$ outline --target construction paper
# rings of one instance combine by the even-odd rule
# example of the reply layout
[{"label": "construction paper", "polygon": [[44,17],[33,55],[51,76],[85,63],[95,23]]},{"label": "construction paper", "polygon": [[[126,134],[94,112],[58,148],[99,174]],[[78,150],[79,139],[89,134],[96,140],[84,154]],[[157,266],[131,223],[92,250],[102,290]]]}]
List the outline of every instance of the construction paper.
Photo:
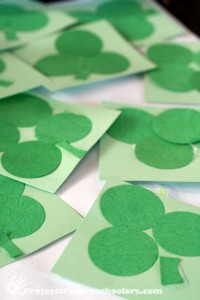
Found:
[{"label": "construction paper", "polygon": [[[0,135],[2,139],[0,142],[0,174],[41,189],[55,193],[56,191],[68,177],[78,164],[91,148],[104,134],[120,114],[120,112],[84,105],[65,104],[49,99],[44,98],[38,93],[27,93],[25,94],[20,94],[2,100],[2,105],[0,102],[0,111],[5,111],[5,115],[0,113],[0,122],[7,124]],[[6,139],[7,133],[9,133],[10,138]]]},{"label": "construction paper", "polygon": [[160,257],[160,267],[161,277],[161,281],[163,285],[167,285],[183,283],[183,280],[180,274],[178,269],[179,267],[180,259],[176,258],[162,257]]},{"label": "construction paper", "polygon": [[12,179],[0,175],[0,200],[1,204],[0,231],[0,265],[1,267],[19,258],[21,258],[41,248],[75,230],[81,222],[82,218],[76,212],[57,196],[28,186]]},{"label": "construction paper", "polygon": [[200,112],[193,109],[179,108],[174,109],[170,109],[165,111],[158,116],[154,121],[154,129],[158,136],[165,140],[173,143],[182,144],[191,144],[200,141],[200,134],[199,130],[200,126]]},{"label": "construction paper", "polygon": [[14,56],[9,53],[1,53],[0,56],[0,99],[3,98],[22,92],[41,86],[44,81],[44,79],[40,74],[40,73],[35,70],[31,67],[30,67],[22,61],[18,59]]},{"label": "construction paper", "polygon": [[[180,144],[168,142],[157,135],[155,131],[153,136],[145,137],[136,144],[129,144],[111,136],[108,131],[105,136],[101,139],[100,148],[100,157],[99,162],[100,172],[99,177],[104,180],[109,178],[116,177],[126,181],[156,181],[179,182],[199,182],[200,180],[199,172],[200,164],[200,160],[199,143],[182,145]],[[166,109],[158,107],[142,107],[126,105],[118,103],[108,103],[104,102],[103,107],[119,110],[123,107],[124,108],[140,110],[152,115],[154,123],[158,116],[162,113],[169,110],[169,108]],[[195,109],[195,112],[199,113],[199,109]],[[125,136],[129,135],[126,131]]]},{"label": "construction paper", "polygon": [[189,145],[183,145],[171,143],[159,138],[155,137],[149,137],[151,138],[146,138],[140,141],[136,144],[135,149],[135,154],[137,158],[143,163],[155,168],[164,169],[174,169],[181,168],[187,165],[192,162],[194,157],[193,148]]},{"label": "construction paper", "polygon": [[44,86],[50,90],[56,90],[68,87],[77,86],[104,80],[112,79],[137,73],[151,69],[155,66],[150,62],[136,50],[129,45],[110,24],[105,21],[99,21],[94,23],[76,27],[66,31],[54,35],[42,41],[30,45],[13,53],[40,72],[45,80]]},{"label": "construction paper", "polygon": [[[156,294],[157,299],[171,300],[180,299],[186,300],[187,298],[198,299],[198,295],[200,291],[198,279],[198,275],[200,263],[199,256],[195,257],[175,255],[169,251],[162,248],[154,238],[152,232],[152,228],[143,232],[124,225],[123,226],[111,225],[104,217],[100,208],[102,198],[110,189],[119,188],[126,190],[129,185],[118,180],[110,180],[104,187],[87,216],[75,234],[65,250],[53,268],[53,272],[69,280],[72,280],[98,289],[121,290],[120,296],[129,299],[146,299],[147,295],[142,291],[152,289],[162,290],[162,294]],[[155,221],[162,220],[165,216],[176,213],[185,214],[191,214],[193,217],[200,214],[200,209],[162,195],[156,195],[158,206],[161,202],[165,210],[162,214],[155,216]],[[130,202],[136,198],[134,188],[128,197]],[[181,237],[179,236],[176,241],[171,240],[171,244],[181,243]],[[182,283],[177,281],[177,277],[176,270],[182,279]],[[149,299],[155,299],[155,293],[148,294]],[[184,228],[189,235],[190,230],[189,226]],[[114,195],[121,198],[121,192]],[[147,194],[152,194],[152,192],[145,190]],[[131,294],[131,289],[137,291]],[[115,211],[115,206],[111,208]],[[137,215],[137,210],[133,212]],[[84,273],[79,271],[84,269]],[[177,266],[176,261],[171,259],[177,259]],[[134,257],[138,258],[137,262]]]},{"label": "construction paper", "polygon": [[0,50],[4,50],[18,47],[23,45],[31,41],[43,38],[45,36],[62,29],[73,24],[75,20],[61,11],[49,11],[43,8],[38,4],[25,1],[2,0],[0,3]]},{"label": "construction paper", "polygon": [[198,62],[198,56],[200,48],[200,43],[171,43],[166,43],[152,44],[147,50],[146,54],[149,59],[158,65],[158,69],[145,75],[145,101],[150,102],[183,103],[190,104],[199,104],[199,100],[200,80],[199,81],[200,66]]},{"label": "construction paper", "polygon": [[157,5],[154,5],[151,1],[130,0],[118,1],[120,0],[111,1],[103,0],[99,1],[89,1],[86,3],[61,3],[50,5],[53,9],[57,8],[65,11],[77,20],[77,24],[82,24],[92,22],[99,20],[105,19],[129,41],[136,45],[141,45],[145,46],[153,42],[163,40],[183,33],[183,29],[178,25],[168,16],[163,12],[161,12]]}]

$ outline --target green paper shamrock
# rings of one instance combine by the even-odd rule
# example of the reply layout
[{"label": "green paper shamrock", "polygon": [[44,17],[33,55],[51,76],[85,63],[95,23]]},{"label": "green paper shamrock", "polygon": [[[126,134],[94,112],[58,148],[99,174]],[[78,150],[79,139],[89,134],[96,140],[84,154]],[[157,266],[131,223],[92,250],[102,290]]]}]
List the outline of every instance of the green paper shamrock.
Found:
[{"label": "green paper shamrock", "polygon": [[129,61],[123,56],[113,52],[108,52],[102,51],[103,45],[101,40],[94,34],[84,30],[74,30],[72,31],[68,31],[63,33],[56,39],[55,46],[59,54],[55,55],[48,56],[40,60],[35,64],[35,68],[47,76],[63,76],[74,75],[76,79],[86,80],[91,74],[104,74],[108,75],[122,72],[126,70],[129,66]]},{"label": "green paper shamrock", "polygon": [[77,11],[69,13],[74,17],[77,18],[80,23],[90,22],[101,19],[106,19],[111,22],[114,27],[126,38],[131,41],[135,41],[144,39],[148,37],[152,34],[154,30],[154,26],[149,22],[148,17],[157,12],[152,9],[144,9],[139,3],[135,3],[129,0],[124,0],[122,1],[113,1],[102,4],[98,7],[96,12],[94,13],[86,11]]},{"label": "green paper shamrock", "polygon": [[44,209],[40,203],[33,199],[27,196],[22,195],[24,190],[25,185],[12,179],[0,175],[0,202],[1,206],[0,217],[0,247],[4,249],[8,253],[11,258],[19,257],[24,253],[13,243],[12,239],[15,239],[25,237],[37,231],[41,227],[44,222],[45,218],[45,213]]},{"label": "green paper shamrock", "polygon": [[198,65],[198,56],[188,49],[182,46],[174,44],[159,44],[150,47],[147,52],[148,58],[158,65],[158,69],[149,72],[149,75],[155,84],[164,89],[169,90],[175,92],[189,92],[195,89],[199,91],[200,89],[199,73],[190,66],[191,62],[196,62]]},{"label": "green paper shamrock", "polygon": [[[167,251],[176,255],[192,257],[195,256],[200,256],[200,215],[188,212],[174,212],[165,214],[165,208],[160,198],[153,193],[139,186],[127,185],[119,185],[109,189],[101,196],[100,203],[100,209],[104,218],[112,225],[96,233],[91,239],[88,246],[88,252],[91,259],[94,264],[103,271],[116,276],[132,276],[140,274],[151,268],[156,262],[159,256],[159,252],[156,242]],[[162,284],[173,284],[182,283],[183,279],[179,273],[178,268],[179,258],[169,257],[160,257],[160,267]],[[150,235],[143,231],[151,228],[155,242]],[[169,267],[174,273],[171,277]]]},{"label": "green paper shamrock", "polygon": [[[0,78],[0,87],[8,87],[12,85],[13,83],[9,81],[1,80]],[[2,59],[0,59],[0,73],[4,72],[6,68],[6,66]]]},{"label": "green paper shamrock", "polygon": [[0,4],[0,31],[3,31],[5,36],[7,40],[18,40],[17,32],[23,33],[26,32],[30,32],[38,30],[42,28],[48,24],[48,18],[45,13],[44,13],[40,11],[27,11],[23,9],[23,8],[16,5],[6,4]]}]

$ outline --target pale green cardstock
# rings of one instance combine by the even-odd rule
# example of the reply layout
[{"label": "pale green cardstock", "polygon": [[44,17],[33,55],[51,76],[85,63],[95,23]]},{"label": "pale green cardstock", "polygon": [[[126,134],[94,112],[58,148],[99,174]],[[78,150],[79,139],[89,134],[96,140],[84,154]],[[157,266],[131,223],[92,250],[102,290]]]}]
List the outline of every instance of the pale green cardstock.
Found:
[{"label": "pale green cardstock", "polygon": [[[133,4],[139,4],[144,13],[146,12],[146,17],[145,15],[143,21],[135,26],[142,26],[142,24],[146,25],[146,22],[148,22],[152,28],[152,31],[144,37],[137,38],[134,40],[130,40],[134,45],[141,46],[146,46],[157,41],[164,40],[180,35],[184,34],[184,29],[176,22],[169,16],[160,10],[157,5],[155,5],[152,1],[144,0],[132,0]],[[75,19],[77,17],[72,13],[81,12],[88,12],[93,14],[94,18],[101,19],[98,15],[98,7],[105,3],[116,2],[116,1],[101,0],[101,1],[97,0],[93,1],[93,0],[85,3],[81,3],[81,1],[74,3],[56,3],[49,6],[55,9],[59,9],[63,10],[70,15],[70,12]],[[123,16],[126,18],[126,14],[121,13],[120,18]],[[81,19],[77,18],[77,23],[79,23]],[[91,23],[95,20],[91,17]],[[128,30],[130,33],[130,24]],[[135,13],[137,17],[137,12],[135,12]],[[134,33],[134,27],[133,30]]]},{"label": "pale green cardstock", "polygon": [[[160,169],[151,167],[139,161],[134,153],[134,149],[135,145],[126,144],[115,139],[106,133],[101,140],[100,145],[100,157],[99,161],[100,175],[100,179],[105,180],[115,176],[120,179],[126,181],[147,181],[180,182],[200,182],[200,175],[199,171],[200,167],[200,148],[193,146],[195,150],[195,156],[193,161],[189,164],[187,166],[176,169]],[[104,102],[103,105],[105,108],[118,109],[125,107],[130,107],[142,110],[150,113],[155,116],[166,110],[166,108],[135,106],[126,105],[117,103],[110,103]]]},{"label": "pale green cardstock", "polygon": [[[0,248],[0,267],[1,267],[18,259],[30,254],[51,243],[57,240],[74,231],[78,228],[82,221],[82,217],[66,203],[56,195],[46,192],[40,190],[26,185],[22,195],[27,196],[40,203],[45,211],[45,218],[44,222],[38,230],[31,234],[27,236],[22,238],[12,239],[13,244],[15,244],[23,253],[23,255],[15,258],[11,258],[6,251],[2,248]],[[34,214],[34,210],[32,213]]]},{"label": "pale green cardstock", "polygon": [[[2,0],[0,3],[0,14],[1,12],[1,7],[3,8],[4,5],[12,7],[16,7],[19,11],[19,17],[16,12],[16,14],[11,14],[10,18],[13,17],[10,21],[9,26],[5,23],[5,25],[2,24],[0,27],[0,50],[12,49],[23,45],[38,39],[41,39],[50,34],[57,31],[67,27],[71,25],[75,22],[75,19],[69,16],[61,11],[49,11],[45,9],[42,5],[30,1],[6,0]],[[28,18],[26,22],[30,22],[30,25],[28,26],[22,22],[24,13],[24,18]],[[9,21],[9,13],[7,13],[6,17]],[[33,15],[30,15],[32,11]]]},{"label": "pale green cardstock", "polygon": [[[49,192],[55,193],[58,189],[69,176],[78,164],[84,157],[88,152],[99,140],[104,134],[116,119],[120,113],[115,110],[105,109],[99,107],[95,107],[87,105],[79,104],[78,105],[69,103],[64,104],[60,102],[43,98],[40,94],[35,94],[48,103],[53,110],[53,115],[61,113],[68,112],[87,117],[92,123],[92,128],[90,132],[83,138],[77,141],[70,144],[71,146],[84,151],[86,153],[79,157],[57,145],[61,152],[62,156],[61,162],[57,168],[52,172],[48,175],[36,178],[23,178],[12,175],[3,168],[2,163],[0,163],[0,174],[12,178],[16,180]],[[20,139],[19,143],[27,141],[32,141],[37,140],[36,136],[34,131],[35,127],[23,128],[18,128],[20,131]],[[0,156],[1,158],[4,152],[0,152]]]},{"label": "pale green cardstock", "polygon": [[[195,90],[184,92],[174,92],[163,88],[156,84],[150,77],[147,72],[147,74],[145,74],[144,87],[144,99],[146,102],[159,103],[185,104],[200,104],[200,93],[199,91],[194,89]],[[200,43],[175,43],[188,49],[192,51],[194,54],[200,52]],[[197,71],[200,71],[200,67],[197,63],[193,62],[188,66]]]},{"label": "pale green cardstock", "polygon": [[[103,271],[94,264],[88,253],[88,248],[91,238],[98,232],[104,229],[112,226],[104,217],[101,212],[99,205],[101,197],[107,190],[113,187],[127,184],[118,180],[110,180],[104,187],[90,211],[68,245],[64,252],[59,259],[53,268],[53,272],[65,278],[94,288],[101,289],[103,293],[110,293],[114,290],[113,294],[129,299],[139,299],[143,300],[147,298],[151,300],[159,299],[166,300],[175,300],[180,299],[185,300],[192,299],[197,300],[200,292],[199,279],[200,257],[180,257],[179,272],[184,282],[180,284],[162,285],[160,279],[160,268],[159,257],[152,267],[146,271],[138,275],[130,276],[116,276]],[[195,207],[175,200],[163,195],[157,195],[163,203],[165,208],[165,213],[177,212],[178,211],[200,214],[200,208]],[[165,250],[158,245],[159,256],[172,257],[176,256]],[[152,228],[145,231],[151,238],[153,237]]]},{"label": "pale green cardstock", "polygon": [[4,53],[0,54],[0,99],[9,96],[22,92],[41,86],[44,81],[44,79],[42,75],[38,72],[11,54],[9,53]]},{"label": "pale green cardstock", "polygon": [[[68,87],[77,86],[95,82],[108,80],[121,77],[146,71],[154,68],[154,64],[150,62],[142,55],[139,52],[129,45],[125,39],[119,35],[111,25],[105,21],[101,21],[77,27],[70,30],[84,30],[94,34],[102,40],[103,46],[102,52],[104,51],[113,52],[124,57],[129,61],[129,65],[126,70],[119,72],[111,74],[89,74],[89,77],[85,79],[79,79],[75,78],[75,75],[61,76],[54,76],[48,77],[43,74],[46,81],[44,85],[47,89],[53,91],[61,89]],[[55,45],[56,39],[61,35],[57,34],[44,40],[28,46],[18,50],[14,52],[19,58],[23,60],[27,63],[34,67],[34,66],[38,61],[51,55],[59,54],[57,49],[56,51]],[[77,40],[77,47],[81,47],[79,44],[79,40]]]}]

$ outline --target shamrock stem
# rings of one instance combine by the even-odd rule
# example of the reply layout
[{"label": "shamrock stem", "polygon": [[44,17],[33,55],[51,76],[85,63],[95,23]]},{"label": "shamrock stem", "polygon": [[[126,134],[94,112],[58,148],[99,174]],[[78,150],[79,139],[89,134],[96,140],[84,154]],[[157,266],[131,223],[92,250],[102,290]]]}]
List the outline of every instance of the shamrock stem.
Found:
[{"label": "shamrock stem", "polygon": [[14,40],[18,40],[18,38],[15,31],[9,28],[4,31],[6,39],[11,41]]},{"label": "shamrock stem", "polygon": [[89,77],[90,73],[90,71],[86,68],[80,68],[78,72],[76,74],[76,78],[75,76],[76,79],[85,80]]},{"label": "shamrock stem", "polygon": [[23,253],[12,241],[8,236],[5,231],[0,229],[0,247],[1,247],[8,253],[11,258],[19,257],[19,256],[23,255]]},{"label": "shamrock stem", "polygon": [[0,86],[4,87],[8,87],[12,85],[14,83],[9,81],[0,80]]},{"label": "shamrock stem", "polygon": [[160,259],[160,266],[161,282],[163,285],[167,285],[178,284],[183,283],[183,279],[180,274],[179,269],[180,260],[179,258],[169,257],[165,257],[161,256]]},{"label": "shamrock stem", "polygon": [[67,142],[65,141],[61,141],[63,142],[59,142],[57,145],[61,147],[69,152],[79,158],[83,157],[86,153],[86,151],[84,150],[78,149],[75,147],[71,145]]}]

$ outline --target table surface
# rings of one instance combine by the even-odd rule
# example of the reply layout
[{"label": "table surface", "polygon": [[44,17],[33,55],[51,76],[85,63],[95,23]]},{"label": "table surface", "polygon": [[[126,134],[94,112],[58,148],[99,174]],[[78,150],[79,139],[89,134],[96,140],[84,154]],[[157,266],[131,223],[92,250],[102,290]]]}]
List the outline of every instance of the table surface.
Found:
[{"label": "table surface", "polygon": [[[120,298],[109,295],[92,295],[93,289],[64,279],[52,273],[51,269],[66,247],[73,235],[73,233],[52,244],[34,253],[1,269],[0,270],[0,300],[24,299],[29,300],[41,299],[78,300],[94,300],[112,300]],[[46,95],[63,102],[82,103],[99,106],[103,100],[133,105],[153,105],[145,103],[143,99],[143,76],[134,76],[103,83],[92,85],[85,87],[65,90],[60,92],[50,93],[41,89],[40,91]],[[98,167],[98,159],[99,153],[97,144],[79,165],[70,177],[58,191],[58,195],[67,203],[83,216],[86,216],[89,210],[94,202],[105,182],[99,180]],[[200,183],[138,183],[153,191],[160,188],[164,188],[168,196],[200,207]],[[188,30],[185,35],[174,40],[178,41],[195,41],[199,39]],[[32,289],[32,292],[25,295],[19,295],[23,287]],[[43,293],[49,293],[42,296],[38,293]],[[59,293],[56,296],[50,293]],[[164,104],[163,106],[169,106]]]}]

